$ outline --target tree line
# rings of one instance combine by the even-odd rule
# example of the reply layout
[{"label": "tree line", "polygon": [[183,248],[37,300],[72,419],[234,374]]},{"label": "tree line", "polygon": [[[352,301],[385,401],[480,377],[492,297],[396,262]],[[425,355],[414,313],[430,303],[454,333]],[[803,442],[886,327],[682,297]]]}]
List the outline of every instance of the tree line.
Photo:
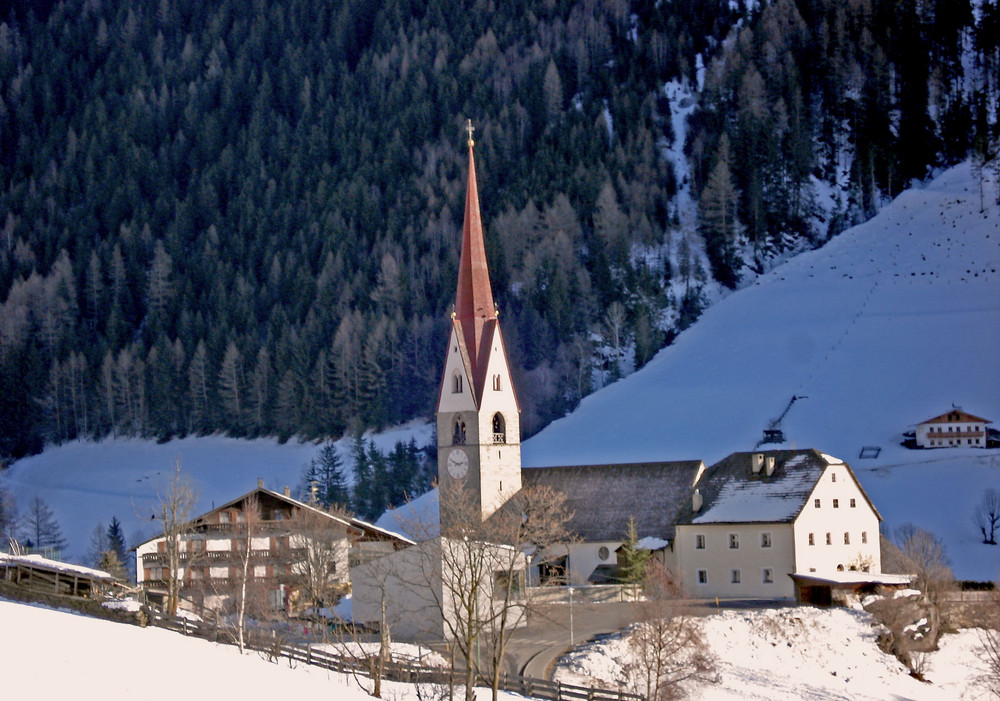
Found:
[{"label": "tree line", "polygon": [[[995,101],[998,57],[995,4],[947,13],[941,3],[778,1],[741,11],[720,0],[513,3],[280,0],[269,2],[170,0],[135,5],[69,0],[15,4],[0,20],[0,454],[8,460],[38,450],[45,442],[114,434],[165,439],[188,434],[327,438],[428,415],[433,410],[454,290],[466,173],[462,124],[473,118],[489,260],[528,435],[574,407],[581,397],[643,363],[698,316],[712,278],[728,286],[782,252],[817,244],[932,168],[994,147],[996,126],[981,105]],[[688,182],[681,182],[663,153],[675,138],[666,80],[698,87],[701,65],[708,65],[686,148],[692,164]],[[688,184],[700,201],[698,230],[683,230],[676,194]],[[843,197],[828,222],[815,201],[814,180],[828,180]],[[964,43],[974,46],[975,70],[959,61]]]}]

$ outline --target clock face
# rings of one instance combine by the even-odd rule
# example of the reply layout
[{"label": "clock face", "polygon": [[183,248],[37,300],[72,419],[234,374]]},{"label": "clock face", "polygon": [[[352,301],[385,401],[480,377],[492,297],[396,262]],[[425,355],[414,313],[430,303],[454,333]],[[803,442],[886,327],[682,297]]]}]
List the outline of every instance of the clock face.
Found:
[{"label": "clock face", "polygon": [[447,469],[450,476],[454,479],[462,479],[467,475],[469,464],[469,460],[468,456],[463,450],[456,448],[451,451],[447,459]]}]

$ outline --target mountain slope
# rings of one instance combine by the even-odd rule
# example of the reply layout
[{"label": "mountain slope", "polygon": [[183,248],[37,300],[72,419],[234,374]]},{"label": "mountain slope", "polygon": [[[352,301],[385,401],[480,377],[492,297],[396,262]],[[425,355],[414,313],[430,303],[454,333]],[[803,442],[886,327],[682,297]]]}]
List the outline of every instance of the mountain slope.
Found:
[{"label": "mountain slope", "polygon": [[[983,556],[969,517],[985,486],[1000,486],[1000,451],[976,449],[907,450],[901,446],[904,431],[958,403],[972,413],[1000,422],[1000,365],[996,361],[1000,335],[1000,208],[992,203],[980,214],[978,185],[968,164],[947,171],[924,188],[908,190],[867,223],[844,232],[822,248],[799,256],[710,308],[699,321],[637,373],[586,398],[574,413],[557,421],[523,444],[524,466],[702,458],[709,464],[734,451],[753,449],[770,423],[797,397],[781,424],[787,446],[815,447],[852,463],[890,528],[908,520],[933,529],[949,544],[958,576],[996,578],[1000,555]],[[877,459],[858,459],[864,445],[882,448]],[[987,199],[995,193],[996,183],[986,183]]]}]

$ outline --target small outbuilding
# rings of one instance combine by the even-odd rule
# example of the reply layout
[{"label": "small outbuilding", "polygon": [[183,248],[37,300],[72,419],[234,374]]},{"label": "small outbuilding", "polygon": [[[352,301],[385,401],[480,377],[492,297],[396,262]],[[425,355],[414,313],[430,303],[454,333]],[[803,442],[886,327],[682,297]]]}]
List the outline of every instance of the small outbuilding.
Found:
[{"label": "small outbuilding", "polygon": [[0,580],[11,583],[28,590],[42,594],[51,594],[81,598],[98,598],[114,589],[120,582],[108,572],[54,560],[36,554],[26,555],[7,555],[0,552]]}]

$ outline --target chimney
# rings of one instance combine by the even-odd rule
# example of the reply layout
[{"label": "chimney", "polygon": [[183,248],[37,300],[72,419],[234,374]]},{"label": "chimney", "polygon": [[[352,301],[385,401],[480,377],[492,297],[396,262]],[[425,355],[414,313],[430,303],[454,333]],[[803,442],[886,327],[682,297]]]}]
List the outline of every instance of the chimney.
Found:
[{"label": "chimney", "polygon": [[257,488],[259,489],[263,489],[264,487],[264,480],[260,478],[258,478],[257,483]]},{"label": "chimney", "polygon": [[702,507],[703,503],[703,498],[701,494],[699,489],[696,488],[693,493],[692,500],[692,510],[695,512],[699,512]]},{"label": "chimney", "polygon": [[772,456],[766,456],[765,472],[768,477],[772,476],[775,468],[775,458]]},{"label": "chimney", "polygon": [[290,498],[290,487],[286,485],[285,487],[284,485],[283,492],[284,496]]},{"label": "chimney", "polygon": [[764,459],[764,455],[761,453],[754,453],[752,456],[752,470],[753,474],[758,474],[761,470],[763,465]]}]

